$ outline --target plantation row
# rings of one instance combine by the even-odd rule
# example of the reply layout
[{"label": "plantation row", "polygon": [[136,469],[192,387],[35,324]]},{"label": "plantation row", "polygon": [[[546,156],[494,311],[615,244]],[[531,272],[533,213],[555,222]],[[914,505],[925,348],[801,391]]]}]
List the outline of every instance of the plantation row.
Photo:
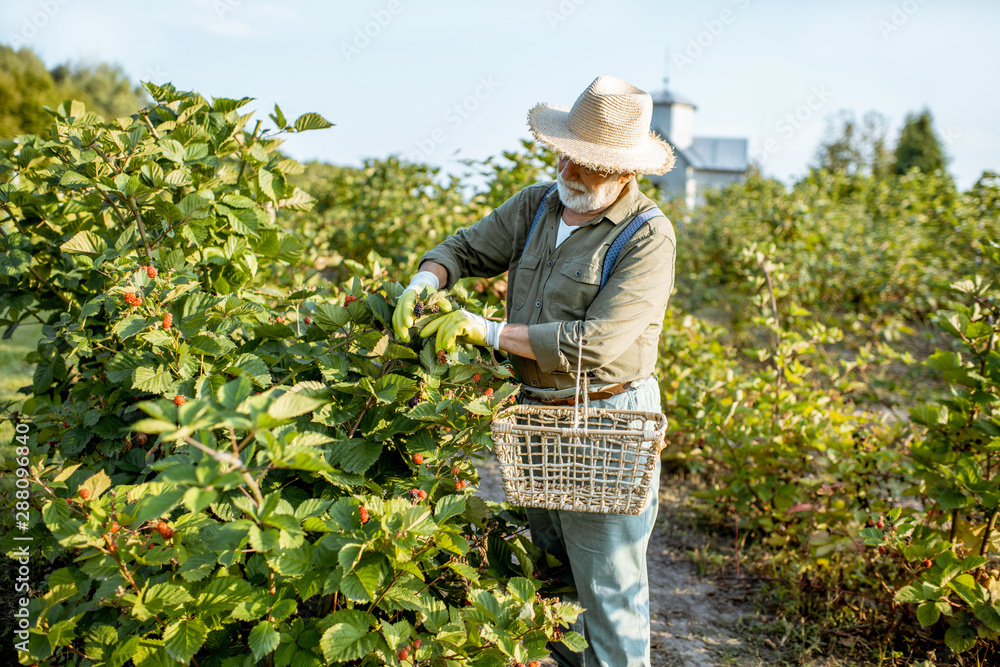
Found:
[{"label": "plantation row", "polygon": [[[0,141],[0,207],[6,213],[0,249],[1,325],[43,321],[31,389],[14,420],[30,426],[23,444],[31,463],[35,589],[22,663],[136,665],[352,664],[505,665],[544,658],[546,642],[559,638],[579,650],[583,639],[562,630],[580,610],[557,601],[551,563],[525,538],[523,511],[475,499],[473,457],[491,448],[487,425],[517,390],[509,367],[472,348],[440,358],[416,336],[406,346],[394,340],[389,323],[400,285],[420,255],[454,229],[472,223],[519,188],[552,175],[553,155],[532,145],[471,167],[485,176],[486,187],[470,195],[457,178],[442,185],[434,169],[393,159],[371,160],[360,169],[298,164],[279,153],[282,134],[328,127],[316,113],[289,122],[276,106],[269,129],[240,111],[249,100],[214,99],[149,84],[155,105],[132,117],[104,121],[74,103],[59,108],[49,133]],[[790,189],[757,176],[718,193],[690,217],[663,204],[678,229],[678,290],[667,313],[658,373],[670,426],[666,456],[707,481],[699,500],[711,522],[737,527],[759,575],[774,577],[794,613],[812,614],[831,600],[845,600],[843,626],[864,599],[904,649],[920,625],[954,650],[989,651],[1000,631],[996,478],[1000,440],[1000,317],[997,182],[990,174],[963,194],[942,174],[866,177],[817,171]],[[506,285],[500,280],[465,282],[446,296],[456,305],[492,315]],[[5,552],[13,552],[15,531],[4,525]]]}]

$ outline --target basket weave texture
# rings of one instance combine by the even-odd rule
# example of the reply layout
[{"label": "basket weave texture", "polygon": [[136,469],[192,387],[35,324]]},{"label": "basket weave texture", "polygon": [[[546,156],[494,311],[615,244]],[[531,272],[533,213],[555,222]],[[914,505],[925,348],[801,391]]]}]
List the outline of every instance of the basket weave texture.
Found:
[{"label": "basket weave texture", "polygon": [[500,467],[507,502],[517,506],[611,514],[639,514],[645,506],[657,458],[662,447],[668,420],[662,413],[588,408],[581,411],[568,406],[516,405],[500,413],[490,427]]}]

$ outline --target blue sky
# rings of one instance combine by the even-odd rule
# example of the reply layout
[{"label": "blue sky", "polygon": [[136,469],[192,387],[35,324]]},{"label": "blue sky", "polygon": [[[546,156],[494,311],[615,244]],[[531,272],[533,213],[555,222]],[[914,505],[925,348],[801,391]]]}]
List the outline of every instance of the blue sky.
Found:
[{"label": "blue sky", "polygon": [[481,159],[515,147],[527,136],[526,111],[538,101],[568,106],[597,75],[614,74],[650,91],[661,86],[669,67],[670,87],[696,103],[695,135],[745,137],[765,172],[788,182],[805,172],[830,116],[840,109],[881,111],[890,118],[890,138],[895,140],[906,113],[930,107],[960,186],[969,187],[985,169],[1000,169],[1000,131],[997,127],[1000,3],[984,0],[843,0],[836,2],[765,0],[657,1],[647,0],[513,0],[501,3],[395,0],[278,3],[268,0],[173,0],[169,3],[127,2],[123,0],[6,0],[0,7],[0,43],[31,47],[50,66],[69,60],[118,62],[135,80],[169,81],[209,96],[252,96],[261,119],[277,101],[289,117],[315,110],[336,124],[334,128],[290,138],[285,149],[299,160],[319,159],[346,165],[394,153],[431,162],[457,174],[461,157]]}]

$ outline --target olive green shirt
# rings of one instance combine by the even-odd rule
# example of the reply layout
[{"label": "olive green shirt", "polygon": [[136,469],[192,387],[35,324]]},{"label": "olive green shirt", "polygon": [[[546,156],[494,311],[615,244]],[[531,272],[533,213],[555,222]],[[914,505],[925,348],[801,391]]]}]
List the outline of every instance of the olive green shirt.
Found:
[{"label": "olive green shirt", "polygon": [[578,228],[556,249],[557,231],[564,207],[555,190],[548,198],[545,211],[526,249],[524,245],[535,211],[552,182],[537,184],[523,189],[469,229],[461,229],[424,256],[421,261],[435,261],[448,269],[448,287],[464,276],[491,277],[508,270],[507,322],[529,325],[529,339],[537,360],[510,355],[526,387],[541,389],[564,389],[575,386],[579,341],[583,337],[583,370],[595,370],[592,388],[647,378],[654,370],[664,314],[674,281],[675,235],[669,219],[659,215],[642,224],[621,251],[604,289],[599,291],[604,256],[620,232],[638,214],[656,206],[654,202],[641,193],[633,177],[616,202],[599,217]]}]

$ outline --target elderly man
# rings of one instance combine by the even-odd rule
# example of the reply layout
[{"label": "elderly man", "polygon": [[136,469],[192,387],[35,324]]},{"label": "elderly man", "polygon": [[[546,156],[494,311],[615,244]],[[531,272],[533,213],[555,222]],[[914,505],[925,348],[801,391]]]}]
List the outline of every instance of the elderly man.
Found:
[{"label": "elderly man", "polygon": [[[418,291],[448,287],[466,276],[490,277],[508,271],[506,322],[493,322],[461,310],[445,314],[425,326],[422,336],[436,335],[437,348],[453,348],[456,340],[507,352],[521,377],[524,401],[572,405],[578,357],[582,348],[582,367],[591,372],[591,406],[659,412],[659,390],[653,374],[664,313],[673,284],[675,239],[671,223],[637,187],[637,174],[668,172],[675,160],[670,146],[650,132],[652,101],[647,93],[616,77],[602,76],[595,80],[570,108],[539,105],[529,111],[528,123],[536,139],[559,153],[558,181],[526,187],[470,228],[458,231],[422,258],[419,270],[399,300],[392,320],[397,337],[408,341]],[[645,553],[657,511],[657,481],[643,512],[634,516],[534,509],[527,510],[534,542],[569,566],[565,579],[576,587],[583,613],[574,629],[584,635],[590,646],[580,655],[557,645],[553,655],[561,665],[626,667],[650,665],[648,591]]]}]

